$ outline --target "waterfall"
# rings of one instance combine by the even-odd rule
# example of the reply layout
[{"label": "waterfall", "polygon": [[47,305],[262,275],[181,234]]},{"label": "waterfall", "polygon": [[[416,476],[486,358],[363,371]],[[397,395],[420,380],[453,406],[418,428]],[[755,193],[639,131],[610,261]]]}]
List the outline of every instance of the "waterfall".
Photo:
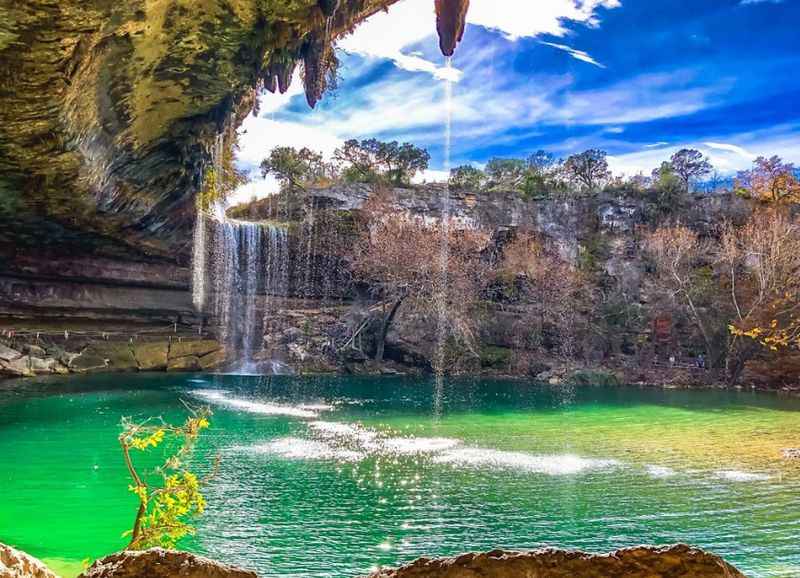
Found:
[{"label": "waterfall", "polygon": [[[194,236],[192,281],[193,301],[199,311],[207,311],[221,341],[225,346],[237,372],[255,373],[259,371],[259,356],[263,347],[263,337],[278,309],[273,296],[286,297],[289,292],[289,263],[288,234],[285,228],[267,224],[238,221],[226,217],[224,204],[218,203],[213,207],[212,214],[206,215],[199,210]],[[276,363],[272,359],[264,367],[276,368]]]},{"label": "waterfall", "polygon": [[262,259],[262,228],[259,224],[245,223],[238,224],[239,242],[241,249],[242,266],[240,272],[243,277],[241,284],[241,290],[243,305],[243,323],[241,327],[241,352],[244,363],[248,363],[252,360],[260,333],[260,316],[256,316],[257,298],[261,278],[263,274]]},{"label": "waterfall", "polygon": [[207,229],[206,218],[203,212],[198,209],[195,222],[193,240],[192,267],[192,299],[194,307],[198,312],[202,312],[205,307],[206,291],[206,279]]}]

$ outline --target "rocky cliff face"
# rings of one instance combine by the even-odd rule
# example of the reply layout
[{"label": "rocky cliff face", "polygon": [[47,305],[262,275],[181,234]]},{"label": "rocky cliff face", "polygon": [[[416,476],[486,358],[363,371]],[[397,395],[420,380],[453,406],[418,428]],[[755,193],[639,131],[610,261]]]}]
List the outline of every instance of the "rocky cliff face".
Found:
[{"label": "rocky cliff face", "polygon": [[306,91],[312,106],[325,90],[325,79],[333,63],[330,44],[360,21],[396,0],[198,0],[33,0],[25,2],[1,0],[0,11],[0,145],[0,246],[74,248],[109,253],[171,253],[187,239],[193,219],[193,197],[201,185],[217,136],[231,130],[253,108],[258,87],[285,90],[298,62],[304,62]]}]

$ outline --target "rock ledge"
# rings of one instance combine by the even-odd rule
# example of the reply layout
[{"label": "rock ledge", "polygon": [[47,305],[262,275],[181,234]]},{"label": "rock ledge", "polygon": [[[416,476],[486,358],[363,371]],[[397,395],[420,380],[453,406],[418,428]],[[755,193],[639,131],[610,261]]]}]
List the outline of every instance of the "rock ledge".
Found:
[{"label": "rock ledge", "polygon": [[369,578],[582,578],[714,578],[744,578],[743,574],[717,556],[683,544],[664,547],[641,546],[623,549],[604,555],[589,554],[584,552],[553,549],[545,549],[529,552],[510,552],[499,550],[479,554],[475,553],[464,554],[458,557],[433,560],[422,558],[409,565],[394,569],[384,569],[371,574]]},{"label": "rock ledge", "polygon": [[153,548],[145,551],[125,551],[113,554],[95,562],[91,567],[81,574],[78,578],[172,578],[177,577],[186,578],[257,578],[256,573],[223,564],[207,558],[186,552],[171,551],[160,548]]}]

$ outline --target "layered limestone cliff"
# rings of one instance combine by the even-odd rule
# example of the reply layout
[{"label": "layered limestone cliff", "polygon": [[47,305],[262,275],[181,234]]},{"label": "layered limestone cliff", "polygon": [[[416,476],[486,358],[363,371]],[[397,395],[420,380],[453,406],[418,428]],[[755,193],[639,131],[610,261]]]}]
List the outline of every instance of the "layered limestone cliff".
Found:
[{"label": "layered limestone cliff", "polygon": [[0,244],[41,246],[83,242],[99,250],[167,252],[186,239],[193,217],[193,197],[201,185],[217,136],[237,125],[254,107],[257,88],[286,90],[295,67],[302,61],[309,103],[315,103],[324,90],[328,72],[334,64],[331,47],[335,39],[393,0],[343,0],[335,5],[315,0],[128,0],[119,2],[64,0],[33,0],[29,2],[1,1],[0,10],[0,71],[3,78],[0,104]]},{"label": "layered limestone cliff", "polygon": [[[255,106],[258,89],[286,91],[296,68],[301,67],[305,91],[311,107],[320,99],[336,66],[333,43],[370,15],[393,4],[396,0],[73,0],[0,0],[0,247],[88,251],[112,255],[160,254],[170,258],[185,247],[194,220],[194,197],[202,185],[219,136],[229,134]],[[435,7],[444,50],[451,53],[463,31],[467,2],[436,1]]]}]

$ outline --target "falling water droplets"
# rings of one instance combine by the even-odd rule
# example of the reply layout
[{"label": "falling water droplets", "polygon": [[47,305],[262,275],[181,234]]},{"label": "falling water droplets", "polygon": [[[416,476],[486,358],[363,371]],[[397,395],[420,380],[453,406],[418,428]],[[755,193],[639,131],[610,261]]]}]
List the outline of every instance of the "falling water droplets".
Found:
[{"label": "falling water droplets", "polygon": [[448,286],[448,266],[450,255],[449,239],[450,233],[450,201],[449,178],[451,159],[452,115],[452,68],[451,57],[446,57],[446,69],[447,73],[444,78],[444,104],[445,112],[444,157],[443,161],[446,179],[443,189],[441,208],[441,237],[439,271],[440,275],[436,306],[437,312],[437,341],[434,367],[436,378],[434,400],[434,415],[438,418],[441,414],[441,409],[444,385],[445,357],[445,348],[448,331],[448,304],[447,300]]}]

